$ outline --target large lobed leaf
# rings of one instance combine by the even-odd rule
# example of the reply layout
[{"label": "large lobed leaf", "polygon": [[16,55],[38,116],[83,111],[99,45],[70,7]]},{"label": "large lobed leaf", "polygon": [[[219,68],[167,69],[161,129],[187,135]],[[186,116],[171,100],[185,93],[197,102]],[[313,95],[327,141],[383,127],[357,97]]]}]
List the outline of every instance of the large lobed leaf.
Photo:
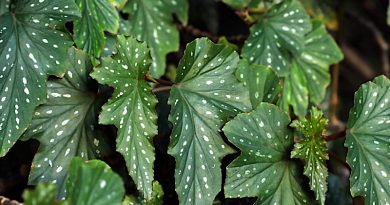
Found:
[{"label": "large lobed leaf", "polygon": [[177,70],[176,83],[172,87],[169,100],[171,106],[170,121],[174,124],[168,152],[176,158],[175,182],[180,204],[195,204],[200,205],[211,204],[221,187],[221,160],[224,156],[233,151],[223,140],[219,134],[219,130],[229,117],[233,116],[242,111],[247,111],[251,108],[248,92],[239,84],[234,75],[239,59],[238,54],[228,46],[215,44],[204,38],[200,38],[188,44]]},{"label": "large lobed leaf", "polygon": [[389,166],[390,152],[390,82],[385,76],[375,78],[374,82],[370,82],[363,84],[355,94],[354,106],[350,111],[347,127],[347,132],[345,146],[348,147],[347,162],[352,166],[352,172],[350,178],[350,183],[352,196],[362,196],[366,197],[365,202],[366,205],[373,205],[371,204],[384,205],[390,203],[390,166]]},{"label": "large lobed leaf", "polygon": [[117,11],[114,6],[117,4],[119,5],[124,3],[118,2],[114,5],[108,0],[76,0],[76,4],[77,3],[82,13],[82,18],[78,20],[74,21],[74,39],[77,46],[85,51],[95,57],[99,57],[105,45],[105,41],[104,30],[114,34],[118,32],[119,26],[119,15]]},{"label": "large lobed leaf", "polygon": [[326,142],[324,136],[326,130],[327,122],[328,122],[321,111],[314,107],[313,107],[308,117],[298,120],[293,121],[291,126],[296,128],[299,132],[303,134],[303,140],[295,144],[292,152],[291,153],[291,158],[300,158],[305,160],[304,174],[309,178],[310,182],[310,187],[315,192],[316,198],[320,203],[322,205],[324,205],[326,197],[328,172],[326,162],[329,159],[327,151]]},{"label": "large lobed leaf", "polygon": [[0,157],[4,156],[28,126],[31,120],[33,112],[36,106],[46,101],[46,89],[45,87],[47,75],[55,75],[59,76],[63,75],[67,67],[67,50],[74,43],[67,38],[65,33],[54,29],[59,28],[66,22],[76,18],[79,14],[77,7],[72,0],[55,1],[29,0],[18,0],[13,2],[15,3],[14,13],[7,12],[0,16]]},{"label": "large lobed leaf", "polygon": [[187,21],[187,16],[188,2],[185,0],[162,0],[156,1],[134,0],[130,0],[123,10],[129,14],[129,20],[123,22],[123,25],[126,29],[125,35],[130,35],[135,37],[139,40],[145,41],[151,49],[151,54],[153,58],[153,62],[150,70],[153,77],[157,78],[161,76],[165,73],[165,57],[167,53],[178,50],[179,46],[179,35],[173,20],[172,13],[176,11],[180,19],[185,22]]},{"label": "large lobed leaf", "polygon": [[138,188],[146,198],[152,197],[152,182],[154,178],[153,165],[155,159],[152,139],[157,133],[155,105],[158,101],[151,91],[151,86],[145,80],[145,76],[152,61],[146,43],[141,43],[133,38],[126,38],[122,36],[118,36],[116,46],[116,50],[117,54],[112,57],[103,58],[102,64],[90,75],[101,83],[113,86],[115,90],[113,95],[103,107],[99,119],[100,123],[105,124],[113,124],[119,129],[117,140],[117,150],[124,156],[128,170]]},{"label": "large lobed leaf", "polygon": [[30,126],[27,130],[23,137],[36,139],[40,142],[40,146],[36,155],[33,160],[29,180],[29,184],[36,184],[39,182],[52,182],[57,183],[60,190],[60,197],[64,196],[64,185],[71,159],[75,156],[80,156],[85,160],[98,158],[108,150],[108,145],[100,128],[98,127],[97,118],[100,108],[103,103],[101,99],[98,99],[95,93],[94,86],[95,82],[88,77],[89,73],[92,69],[92,66],[88,56],[81,51],[71,48],[68,54],[70,65],[66,74],[63,79],[56,79],[48,81],[48,89],[47,102],[36,109]]},{"label": "large lobed leaf", "polygon": [[223,130],[228,139],[241,150],[241,155],[227,166],[227,176],[225,186],[225,196],[229,198],[236,197],[258,197],[256,204],[269,205],[279,204],[282,205],[292,205],[309,204],[310,202],[301,185],[301,176],[299,172],[299,165],[293,161],[288,159],[289,152],[293,144],[293,137],[289,135],[288,126],[290,119],[284,112],[274,105],[266,103],[260,103],[255,110],[248,114],[244,113],[238,115],[224,126]]},{"label": "large lobed leaf", "polygon": [[330,82],[330,78],[329,67],[331,64],[338,63],[343,57],[342,53],[333,39],[326,30],[324,25],[318,21],[313,21],[313,30],[305,36],[305,47],[302,53],[293,57],[292,62],[290,75],[284,79],[284,83],[282,101],[281,103],[285,110],[288,110],[290,104],[293,108],[295,113],[300,117],[305,116],[310,101],[311,102],[316,105],[320,104],[325,95],[326,89]]},{"label": "large lobed leaf", "polygon": [[101,161],[97,160],[93,160],[85,162],[80,158],[77,157],[72,160],[69,170],[69,177],[67,181],[66,188],[69,194],[68,200],[75,205],[121,205],[125,192],[124,185],[122,180],[119,175],[112,171],[108,165]]},{"label": "large lobed leaf", "polygon": [[270,67],[280,76],[286,76],[290,71],[289,52],[298,55],[304,50],[304,35],[311,30],[311,25],[309,17],[300,3],[296,0],[286,0],[274,6],[250,29],[250,35],[243,47],[242,56],[248,59],[252,63],[260,65],[266,65]]}]

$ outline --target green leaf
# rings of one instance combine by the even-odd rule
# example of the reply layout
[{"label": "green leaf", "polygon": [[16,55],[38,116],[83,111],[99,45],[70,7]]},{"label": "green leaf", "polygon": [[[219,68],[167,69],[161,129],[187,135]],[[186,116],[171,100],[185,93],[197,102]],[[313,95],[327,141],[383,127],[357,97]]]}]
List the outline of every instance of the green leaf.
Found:
[{"label": "green leaf", "polygon": [[23,137],[36,139],[41,143],[38,152],[33,160],[29,180],[29,184],[36,184],[39,182],[53,182],[57,183],[60,190],[60,197],[64,196],[64,186],[68,168],[71,160],[75,156],[80,156],[85,160],[98,158],[108,150],[108,145],[100,128],[98,127],[97,118],[100,108],[103,103],[102,99],[97,99],[94,88],[95,82],[87,77],[92,68],[92,66],[88,56],[81,51],[71,48],[68,54],[70,65],[66,74],[63,79],[56,79],[48,81],[48,102],[36,108],[30,127],[27,130]]},{"label": "green leaf", "polygon": [[387,13],[387,24],[390,25],[390,1],[388,6]]},{"label": "green leaf", "polygon": [[326,162],[329,159],[327,151],[326,142],[324,136],[325,131],[328,121],[324,116],[322,112],[313,106],[309,117],[298,120],[293,121],[291,126],[296,128],[298,131],[304,135],[303,141],[296,143],[292,152],[291,153],[291,158],[300,158],[305,160],[305,167],[304,174],[309,178],[310,182],[311,190],[313,190],[316,196],[316,198],[322,205],[325,204],[326,195],[327,189],[327,184],[328,172]]},{"label": "green leaf", "polygon": [[267,67],[248,63],[249,62],[246,59],[240,60],[236,74],[237,77],[244,85],[249,91],[251,103],[253,108],[258,107],[256,106],[262,102],[276,103],[278,99],[278,94],[280,90],[279,81],[278,77],[276,75],[273,70]]},{"label": "green leaf", "polygon": [[[129,20],[123,22],[123,26],[127,28],[125,35],[130,35],[135,37],[139,40],[145,41],[151,49],[151,54],[153,58],[153,63],[150,69],[152,76],[156,78],[162,76],[165,72],[165,56],[172,51],[177,51],[179,48],[179,34],[173,21],[172,14],[174,8],[173,5],[167,4],[168,0],[164,1],[155,1],[133,0],[128,2],[124,9],[129,15]],[[180,4],[176,5],[177,9],[181,8],[177,6],[182,5],[183,0],[176,0],[175,2],[179,1]]]},{"label": "green leaf", "polygon": [[66,184],[66,189],[69,195],[68,199],[71,203],[76,205],[80,204],[85,205],[121,205],[125,191],[123,182],[119,175],[112,171],[108,165],[99,160],[93,160],[85,162],[80,158],[77,157],[72,160],[69,170],[69,177]]},{"label": "green leaf", "polygon": [[314,0],[300,0],[303,5],[304,6],[306,11],[314,18],[319,20],[325,24],[329,28],[333,30],[339,29],[338,28],[339,24],[338,22],[337,15],[335,11],[330,4],[334,2],[327,0],[320,1]]},{"label": "green leaf", "polygon": [[110,3],[116,7],[122,9],[127,2],[127,0],[109,0]]},{"label": "green leaf", "polygon": [[154,178],[153,165],[155,159],[154,154],[154,148],[152,143],[152,139],[157,133],[155,105],[158,101],[151,91],[151,86],[144,79],[152,60],[148,49],[146,43],[141,43],[133,38],[126,38],[122,36],[118,36],[116,45],[117,55],[103,59],[101,66],[95,69],[91,76],[103,84],[107,84],[115,88],[113,95],[103,107],[99,119],[100,123],[105,124],[113,124],[119,129],[117,140],[117,150],[124,156],[128,170],[133,179],[144,196],[149,199],[152,195],[152,182]]},{"label": "green leaf", "polygon": [[0,2],[0,16],[5,13],[9,12],[10,2],[10,0],[3,0],[1,1]]},{"label": "green leaf", "polygon": [[293,107],[296,114],[301,117],[306,115],[306,112],[308,107],[309,101],[316,105],[319,105],[325,96],[326,89],[330,82],[329,66],[342,60],[343,56],[342,53],[333,39],[326,30],[324,25],[318,21],[313,21],[313,30],[305,36],[305,50],[299,55],[293,57],[290,76],[286,77],[284,82],[283,95],[282,99],[285,110],[288,110],[289,104]]},{"label": "green leaf", "polygon": [[252,63],[260,65],[266,65],[270,67],[280,76],[286,76],[289,72],[289,52],[296,54],[300,54],[304,48],[304,35],[311,30],[311,25],[309,17],[300,3],[296,0],[287,0],[272,7],[270,11],[266,13],[258,23],[251,27],[249,37],[245,43],[242,50],[242,56],[248,59]]},{"label": "green leaf", "polygon": [[176,84],[172,86],[169,101],[171,107],[170,120],[173,124],[173,128],[168,153],[176,158],[175,182],[180,204],[190,204],[203,205],[212,203],[221,186],[221,159],[233,151],[223,140],[219,134],[219,130],[229,117],[234,116],[239,112],[250,110],[249,94],[242,85],[238,83],[234,75],[239,59],[238,54],[228,46],[215,44],[205,38],[200,38],[188,44],[177,70]]},{"label": "green leaf", "polygon": [[157,182],[159,181],[154,181],[153,184],[153,195],[151,199],[150,200],[146,200],[146,199],[140,197],[136,197],[132,195],[128,196],[126,196],[122,204],[123,205],[162,205],[163,203],[163,198],[164,194],[162,186]]},{"label": "green leaf", "polygon": [[35,188],[34,190],[27,190],[23,192],[23,196],[24,202],[25,205],[69,205],[68,201],[59,201],[56,199],[57,193],[57,189],[56,185],[52,184],[49,184],[39,183]]},{"label": "green leaf", "polygon": [[347,162],[351,165],[352,171],[350,178],[350,183],[352,196],[362,196],[366,197],[365,202],[366,205],[377,204],[385,204],[390,203],[390,168],[389,164],[390,152],[390,104],[389,100],[390,96],[390,91],[389,80],[384,81],[385,76],[374,80],[375,83],[370,82],[363,84],[355,94],[354,107],[351,109],[347,125],[347,132],[345,146],[348,147]]},{"label": "green leaf", "polygon": [[224,126],[223,130],[227,138],[236,146],[241,150],[241,155],[227,166],[227,176],[225,186],[225,196],[229,198],[238,197],[258,197],[256,204],[269,205],[277,204],[284,205],[290,205],[311,204],[301,185],[301,177],[299,167],[297,163],[287,158],[288,154],[293,144],[293,137],[289,136],[288,127],[290,119],[284,112],[274,105],[266,103],[261,103],[255,110],[248,114],[240,114]]},{"label": "green leaf", "polygon": [[223,0],[223,2],[231,7],[236,8],[247,8],[245,7],[252,8],[257,8],[257,7],[261,0]]},{"label": "green leaf", "polygon": [[44,1],[41,3],[37,0],[18,0],[16,3],[14,13],[6,13],[0,16],[0,123],[0,157],[5,155],[29,125],[34,110],[37,105],[45,102],[46,98],[46,89],[45,87],[47,75],[53,75],[62,76],[67,67],[67,50],[74,43],[67,38],[65,33],[52,29],[62,25],[67,21],[74,19],[79,14],[76,6],[72,0],[54,1]]},{"label": "green leaf", "polygon": [[78,20],[74,21],[74,39],[77,46],[85,51],[95,57],[99,57],[103,49],[105,44],[105,40],[104,31],[107,31],[113,34],[117,33],[119,26],[119,15],[117,11],[114,6],[110,2],[110,0],[76,0],[76,2],[82,12],[82,18]]},{"label": "green leaf", "polygon": [[188,0],[161,0],[164,1],[171,9],[171,13],[175,13],[178,18],[182,23],[186,25],[188,22],[188,16],[189,4]]}]

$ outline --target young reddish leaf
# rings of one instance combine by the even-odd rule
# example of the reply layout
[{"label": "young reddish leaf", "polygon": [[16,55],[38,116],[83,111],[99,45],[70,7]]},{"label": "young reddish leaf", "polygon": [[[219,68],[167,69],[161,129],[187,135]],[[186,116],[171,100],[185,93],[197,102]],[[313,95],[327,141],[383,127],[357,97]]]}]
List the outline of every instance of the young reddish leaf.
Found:
[{"label": "young reddish leaf", "polygon": [[298,0],[286,0],[272,7],[270,11],[265,14],[260,21],[250,28],[250,35],[242,50],[242,56],[248,59],[252,63],[260,65],[266,65],[270,67],[280,76],[285,76],[290,72],[289,65],[288,51],[297,54],[301,53],[304,48],[304,35],[311,30],[311,25],[309,17]]},{"label": "young reddish leaf", "polygon": [[37,139],[40,143],[39,149],[33,160],[32,166],[29,179],[29,184],[36,184],[39,182],[54,182],[58,184],[60,191],[59,196],[64,197],[64,185],[67,172],[71,159],[75,156],[80,156],[85,160],[98,158],[108,150],[108,145],[97,123],[97,117],[101,106],[103,102],[97,98],[95,92],[91,87],[95,82],[87,77],[92,69],[92,66],[88,56],[81,51],[71,48],[68,55],[70,65],[66,74],[63,79],[56,79],[48,81],[48,94],[47,103],[37,107],[30,126],[22,137]]},{"label": "young reddish leaf", "polygon": [[228,46],[215,44],[205,38],[200,38],[188,44],[177,70],[176,82],[171,91],[169,101],[171,107],[170,120],[173,124],[173,128],[168,153],[176,158],[175,182],[180,204],[193,204],[200,205],[212,203],[221,186],[221,159],[233,151],[223,140],[219,134],[219,130],[229,117],[233,116],[242,111],[247,111],[251,108],[248,93],[236,79],[234,75],[239,59],[238,54]]},{"label": "young reddish leaf", "polygon": [[102,161],[98,160],[93,160],[85,162],[81,158],[77,157],[71,161],[69,172],[69,176],[67,180],[66,187],[68,194],[68,199],[72,204],[93,205],[121,205],[125,192],[124,185],[122,180],[119,175],[112,171],[110,167]]},{"label": "young reddish leaf", "polygon": [[151,63],[151,58],[146,43],[141,43],[133,38],[126,38],[118,35],[116,47],[117,54],[112,57],[104,58],[101,65],[90,75],[101,83],[107,84],[115,88],[113,95],[103,107],[99,119],[100,123],[105,124],[113,124],[119,129],[117,140],[117,149],[124,157],[130,174],[137,185],[137,187],[148,200],[152,195],[152,182],[154,178],[153,165],[155,159],[152,139],[157,133],[155,105],[158,101],[151,91],[151,85],[144,79]]},{"label": "young reddish leaf", "polygon": [[238,115],[224,126],[223,130],[227,138],[236,146],[241,150],[241,155],[227,166],[227,176],[225,186],[225,196],[229,198],[236,197],[258,197],[256,204],[269,205],[279,204],[282,205],[292,205],[311,204],[301,185],[301,175],[299,171],[298,165],[287,157],[293,142],[293,137],[289,135],[288,128],[290,120],[284,112],[274,105],[266,103],[261,103],[255,110],[248,114],[244,113]]},{"label": "young reddish leaf", "polygon": [[354,106],[350,111],[347,127],[347,132],[345,145],[348,149],[347,158],[347,162],[351,165],[352,171],[350,178],[350,183],[352,196],[362,196],[366,197],[365,204],[370,205],[374,204],[383,205],[390,203],[390,168],[389,164],[390,154],[390,90],[390,82],[385,76],[374,79],[374,82],[370,82],[363,84],[355,94]]},{"label": "young reddish leaf", "polygon": [[60,27],[67,21],[74,19],[79,15],[77,8],[73,0],[52,1],[26,0],[18,0],[14,1],[14,13],[7,12],[0,16],[0,157],[5,155],[29,125],[34,110],[37,105],[45,102],[46,96],[46,90],[45,86],[47,75],[55,75],[59,76],[63,75],[67,67],[67,50],[74,43],[67,38],[65,33],[54,29]]},{"label": "young reddish leaf", "polygon": [[133,36],[140,40],[145,41],[151,49],[151,54],[153,58],[153,62],[150,70],[153,77],[157,78],[161,76],[165,73],[165,68],[166,54],[173,51],[177,51],[179,47],[179,36],[175,24],[173,23],[172,12],[176,12],[180,11],[179,16],[182,20],[186,20],[187,12],[186,7],[188,7],[186,0],[176,0],[176,5],[173,5],[169,0],[150,1],[138,0],[133,0],[128,2],[124,9],[129,15],[129,20],[123,22],[123,25],[126,29],[124,34]]},{"label": "young reddish leaf", "polygon": [[298,120],[292,121],[294,122],[290,125],[295,128],[304,135],[304,139],[300,142],[296,143],[292,152],[291,155],[292,158],[300,158],[305,160],[304,174],[309,178],[310,182],[310,187],[314,192],[318,201],[323,205],[325,204],[326,195],[327,189],[327,184],[328,172],[326,162],[329,158],[327,152],[326,142],[323,135],[325,131],[328,121],[324,116],[322,112],[314,107],[313,107],[309,116],[305,118]]},{"label": "young reddish leaf", "polygon": [[284,79],[284,83],[282,101],[281,103],[284,109],[284,110],[288,110],[290,105],[294,108],[294,113],[301,117],[305,116],[308,108],[309,101],[316,105],[320,104],[325,96],[326,88],[330,83],[330,79],[329,66],[342,60],[343,55],[335,42],[326,30],[324,25],[318,21],[313,21],[313,30],[305,36],[305,48],[302,53],[293,57],[290,75]]},{"label": "young reddish leaf", "polygon": [[82,18],[78,20],[74,21],[74,39],[77,46],[85,51],[95,57],[99,57],[103,49],[105,44],[104,30],[114,34],[118,32],[119,26],[119,15],[117,11],[113,5],[107,0],[75,0],[80,9],[82,13]]},{"label": "young reddish leaf", "polygon": [[279,81],[278,77],[276,75],[273,70],[267,67],[248,63],[248,60],[242,59],[239,63],[236,73],[237,78],[240,80],[249,91],[251,103],[253,108],[256,108],[259,103],[263,102],[276,103],[278,100],[278,95],[280,90]]}]

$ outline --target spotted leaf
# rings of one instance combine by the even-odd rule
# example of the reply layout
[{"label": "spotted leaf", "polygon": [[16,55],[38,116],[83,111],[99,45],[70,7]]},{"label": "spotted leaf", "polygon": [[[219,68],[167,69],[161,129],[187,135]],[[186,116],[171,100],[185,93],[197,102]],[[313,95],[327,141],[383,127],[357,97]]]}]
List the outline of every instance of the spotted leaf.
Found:
[{"label": "spotted leaf", "polygon": [[110,0],[76,0],[76,4],[77,3],[82,13],[82,18],[78,20],[74,21],[74,39],[77,46],[85,51],[95,57],[99,57],[103,49],[105,44],[104,30],[114,34],[118,32],[119,26],[119,15],[113,4],[110,3]]},{"label": "spotted leaf", "polygon": [[29,184],[36,184],[39,182],[53,182],[57,183],[60,189],[59,197],[65,196],[64,185],[67,172],[71,159],[75,156],[80,156],[85,160],[98,158],[102,154],[108,150],[108,145],[105,140],[102,132],[97,125],[97,117],[103,101],[97,98],[93,87],[96,82],[87,77],[92,68],[92,66],[88,56],[81,51],[71,48],[68,55],[70,65],[66,74],[63,79],[56,79],[48,81],[48,101],[36,109],[30,126],[27,130],[23,137],[24,139],[31,138],[37,139],[41,143],[37,153],[34,158],[29,178]]},{"label": "spotted leaf", "polygon": [[180,204],[192,204],[200,205],[212,203],[221,186],[221,178],[220,161],[224,156],[233,151],[223,140],[219,134],[219,130],[229,117],[250,109],[250,103],[248,93],[241,84],[239,84],[234,75],[239,59],[238,54],[228,46],[215,44],[205,38],[200,38],[188,44],[177,70],[176,82],[171,91],[169,101],[171,108],[170,120],[173,124],[173,130],[168,152],[176,158],[175,182]]},{"label": "spotted leaf", "polygon": [[262,102],[276,103],[278,99],[278,95],[280,90],[279,81],[278,77],[276,75],[273,70],[267,67],[248,63],[249,62],[246,59],[240,60],[238,68],[236,72],[237,77],[244,85],[249,91],[251,103],[254,108]]},{"label": "spotted leaf", "polygon": [[0,15],[4,14],[5,13],[9,12],[10,4],[10,0],[2,0],[4,1],[0,1]]},{"label": "spotted leaf", "polygon": [[352,172],[350,178],[350,183],[352,196],[362,196],[366,197],[365,202],[366,205],[372,204],[383,205],[390,203],[390,168],[389,164],[390,152],[390,89],[390,81],[384,77],[374,79],[374,83],[370,82],[363,84],[355,94],[354,106],[350,111],[347,127],[347,132],[345,146],[348,147],[347,162],[352,166]]},{"label": "spotted leaf", "polygon": [[342,53],[333,39],[326,30],[324,25],[318,21],[313,21],[313,30],[305,36],[305,48],[303,52],[293,58],[292,63],[290,76],[286,77],[284,81],[283,95],[282,100],[286,111],[290,105],[294,108],[294,113],[301,117],[306,115],[306,110],[307,112],[309,101],[316,105],[319,105],[325,96],[326,88],[330,82],[329,66],[342,60],[343,57]]},{"label": "spotted leaf", "polygon": [[93,160],[85,162],[80,158],[77,157],[72,160],[69,170],[69,177],[66,184],[66,188],[69,194],[68,200],[73,204],[92,205],[121,205],[125,191],[123,182],[119,175],[112,171],[108,165],[99,160]]},{"label": "spotted leaf", "polygon": [[266,65],[270,67],[280,76],[286,76],[289,72],[289,52],[296,54],[298,54],[302,52],[304,48],[304,35],[311,30],[311,25],[309,17],[300,3],[296,0],[287,0],[274,6],[250,29],[250,35],[243,47],[242,56],[248,59],[252,63],[260,65]]},{"label": "spotted leaf", "polygon": [[73,0],[55,1],[29,0],[19,0],[15,2],[13,14],[7,12],[0,16],[0,157],[5,155],[29,125],[35,107],[46,101],[46,91],[45,84],[47,75],[53,75],[62,76],[67,67],[67,50],[73,43],[66,36],[66,34],[60,31],[54,30],[65,22],[74,19],[79,14],[77,8]]},{"label": "spotted leaf", "polygon": [[155,105],[158,101],[151,91],[151,86],[144,79],[149,67],[151,63],[151,58],[146,43],[141,43],[131,37],[127,39],[122,36],[118,36],[116,45],[117,55],[103,59],[102,64],[90,75],[101,83],[113,86],[115,90],[112,97],[103,107],[99,119],[100,123],[105,124],[113,124],[119,129],[117,140],[117,150],[124,156],[128,170],[138,188],[145,197],[149,199],[152,195],[152,183],[154,176],[153,170],[154,156],[154,148],[152,143],[152,139],[157,133]]},{"label": "spotted leaf", "polygon": [[57,193],[57,189],[56,185],[52,184],[49,184],[39,183],[35,188],[34,190],[27,190],[23,192],[24,204],[27,205],[69,205],[68,201],[59,201],[56,199]]},{"label": "spotted leaf", "polygon": [[293,137],[289,135],[287,127],[290,122],[288,117],[284,112],[274,105],[266,103],[261,103],[255,110],[248,114],[240,114],[224,126],[223,130],[228,139],[241,150],[241,155],[227,166],[227,176],[225,186],[225,196],[229,198],[238,197],[258,197],[256,204],[269,205],[277,204],[284,205],[290,205],[311,204],[301,186],[301,176],[298,164],[288,158],[288,154],[293,144]]},{"label": "spotted leaf", "polygon": [[150,200],[146,200],[146,199],[141,197],[137,197],[133,195],[126,196],[122,204],[123,205],[162,205],[163,203],[163,198],[164,194],[162,186],[156,181],[154,181],[153,184],[153,195],[151,199]]},{"label": "spotted leaf", "polygon": [[291,126],[296,128],[299,132],[303,134],[303,140],[295,144],[292,152],[291,153],[291,158],[300,158],[305,160],[304,174],[309,178],[310,182],[310,187],[314,192],[318,201],[323,205],[325,204],[326,195],[327,189],[327,184],[328,172],[326,162],[329,158],[327,152],[326,142],[324,136],[324,135],[328,120],[324,116],[322,112],[314,107],[313,107],[308,117],[298,120],[293,121]]},{"label": "spotted leaf", "polygon": [[[188,7],[186,1],[182,0],[164,0],[156,1],[130,0],[123,10],[129,14],[129,21],[124,21],[122,26],[127,28],[124,34],[133,36],[140,40],[144,41],[149,45],[153,59],[152,65],[150,69],[152,76],[157,78],[161,76],[165,73],[165,57],[167,53],[178,50],[179,46],[179,37],[178,32],[172,18],[172,12],[176,12],[184,7]],[[179,15],[183,20],[185,15],[180,13]],[[174,6],[172,2],[177,2]]]}]

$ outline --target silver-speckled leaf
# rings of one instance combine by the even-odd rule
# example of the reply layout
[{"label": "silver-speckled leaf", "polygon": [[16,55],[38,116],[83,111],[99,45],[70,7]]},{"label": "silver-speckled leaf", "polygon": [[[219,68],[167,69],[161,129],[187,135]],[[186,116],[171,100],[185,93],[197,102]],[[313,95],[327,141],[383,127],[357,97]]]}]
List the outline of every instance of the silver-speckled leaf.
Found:
[{"label": "silver-speckled leaf", "polygon": [[176,158],[175,182],[180,204],[185,205],[203,205],[212,203],[221,186],[221,159],[226,155],[234,151],[224,142],[219,133],[221,127],[229,118],[243,111],[249,111],[251,107],[248,92],[237,80],[234,75],[239,59],[238,55],[230,46],[215,44],[205,38],[201,38],[189,43],[179,64],[176,79],[171,91],[169,101],[171,107],[170,120],[173,124],[173,128],[168,153]]},{"label": "silver-speckled leaf", "polygon": [[85,162],[80,158],[77,157],[72,160],[69,170],[69,176],[66,185],[66,189],[69,194],[68,199],[72,204],[77,205],[121,205],[125,192],[124,185],[121,177],[117,174],[105,163],[99,160],[93,160]]},{"label": "silver-speckled leaf", "polygon": [[54,1],[44,0],[19,0],[15,2],[15,8],[14,13],[6,13],[0,16],[0,157],[5,155],[29,125],[34,110],[36,106],[46,101],[46,81],[47,75],[53,75],[60,76],[64,74],[67,67],[67,50],[74,43],[67,38],[67,34],[54,29],[61,28],[65,22],[74,19],[80,15],[76,5],[73,0]]},{"label": "silver-speckled leaf", "polygon": [[371,204],[384,205],[390,203],[390,164],[389,166],[390,153],[390,82],[385,76],[374,79],[374,82],[370,82],[363,84],[355,94],[354,106],[350,111],[347,127],[347,133],[345,145],[348,149],[347,158],[347,162],[351,165],[352,171],[350,178],[350,184],[352,196],[365,196],[365,205],[373,205]]},{"label": "silver-speckled leaf", "polygon": [[298,0],[285,0],[271,8],[250,30],[250,35],[243,47],[242,52],[242,56],[248,59],[252,63],[260,65],[266,65],[270,67],[280,76],[285,76],[290,72],[289,53],[300,54],[304,48],[304,35],[311,30],[311,25],[309,17],[303,7]]},{"label": "silver-speckled leaf", "polygon": [[301,176],[299,166],[296,162],[289,160],[289,154],[290,150],[293,145],[293,137],[289,135],[288,128],[290,121],[289,117],[281,110],[277,106],[266,103],[261,103],[255,110],[248,114],[246,113],[238,115],[224,126],[223,130],[228,139],[241,150],[241,155],[227,166],[227,176],[225,186],[225,196],[229,198],[240,197],[258,197],[256,204],[267,205],[272,205],[276,204],[283,205],[294,205],[311,204],[302,186]]},{"label": "silver-speckled leaf", "polygon": [[5,13],[9,12],[10,4],[10,0],[4,0],[0,1],[0,15],[4,14]]},{"label": "silver-speckled leaf", "polygon": [[280,89],[279,80],[273,70],[268,67],[248,63],[248,60],[242,59],[239,63],[236,73],[237,78],[240,80],[249,91],[251,103],[253,108],[256,108],[259,103],[262,102],[276,103],[278,100],[278,96]]},{"label": "silver-speckled leaf", "polygon": [[148,72],[151,61],[150,53],[146,43],[139,42],[134,38],[130,37],[126,39],[124,36],[118,36],[116,46],[116,50],[117,54],[112,57],[104,58],[101,65],[95,69],[91,76],[103,84],[113,86],[115,90],[112,96],[109,100],[103,107],[99,119],[100,123],[105,124],[113,124],[118,128],[117,149],[124,157],[129,172],[141,193],[148,199],[152,197],[152,184],[154,177],[153,166],[155,158],[154,149],[152,142],[152,138],[157,134],[157,128],[156,124],[157,116],[155,111],[155,107],[157,100],[151,90],[151,86],[145,79],[145,74]]},{"label": "silver-speckled leaf", "polygon": [[[184,20],[187,12],[186,7],[188,7],[187,2],[183,0],[161,0],[157,1],[147,0],[149,1],[141,0],[130,0],[123,10],[129,14],[129,21],[123,21],[122,27],[126,27],[124,34],[133,36],[140,40],[145,41],[150,48],[153,61],[150,71],[152,76],[156,78],[160,77],[165,73],[166,59],[166,55],[170,52],[177,51],[179,47],[179,34],[173,21],[172,12],[183,11],[179,9],[185,10],[185,15],[180,13],[179,17]],[[177,2],[175,4],[171,2]]]},{"label": "silver-speckled leaf", "polygon": [[96,82],[88,77],[92,67],[89,57],[81,51],[71,48],[69,51],[69,57],[70,65],[66,74],[63,79],[56,79],[48,81],[48,101],[36,109],[30,126],[22,137],[26,138],[32,138],[37,139],[40,143],[39,149],[33,160],[29,180],[29,184],[36,184],[39,182],[55,182],[58,186],[60,190],[59,197],[65,196],[64,185],[71,159],[76,156],[80,156],[85,160],[98,158],[107,151],[108,145],[103,134],[99,128],[97,122],[97,118],[101,105],[103,104],[102,99],[97,98],[93,87]]},{"label": "silver-speckled leaf", "polygon": [[74,39],[77,46],[85,51],[91,55],[95,57],[99,57],[105,45],[105,41],[104,30],[114,34],[118,32],[119,26],[119,15],[113,4],[110,3],[110,0],[75,0],[80,9],[82,13],[82,18],[78,20],[74,21]]}]

